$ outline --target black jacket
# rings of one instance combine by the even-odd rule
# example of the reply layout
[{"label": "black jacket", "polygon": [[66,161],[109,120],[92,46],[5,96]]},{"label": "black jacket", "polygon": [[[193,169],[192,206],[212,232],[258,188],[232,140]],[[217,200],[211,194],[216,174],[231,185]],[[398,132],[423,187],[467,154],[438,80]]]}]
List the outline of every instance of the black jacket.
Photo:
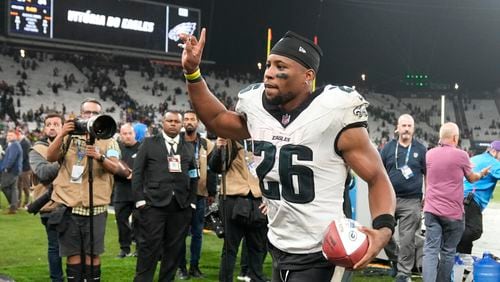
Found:
[{"label": "black jacket", "polygon": [[[113,202],[127,202],[134,201],[132,190],[132,185],[131,180],[118,175],[114,175],[115,183],[115,188],[113,194]],[[135,159],[137,155],[138,150],[140,146],[139,141],[132,146],[126,146],[122,143],[119,143],[121,155],[121,160],[126,163],[129,168],[133,168]]]},{"label": "black jacket", "polygon": [[158,207],[163,207],[170,204],[174,195],[176,200],[181,208],[185,208],[196,201],[197,178],[192,178],[188,175],[190,170],[196,170],[196,166],[193,146],[180,138],[180,144],[177,145],[177,154],[181,156],[181,173],[173,173],[169,172],[168,157],[168,153],[162,133],[152,137],[145,138],[139,149],[134,164],[132,180],[132,187],[135,202],[145,200],[147,205]]}]

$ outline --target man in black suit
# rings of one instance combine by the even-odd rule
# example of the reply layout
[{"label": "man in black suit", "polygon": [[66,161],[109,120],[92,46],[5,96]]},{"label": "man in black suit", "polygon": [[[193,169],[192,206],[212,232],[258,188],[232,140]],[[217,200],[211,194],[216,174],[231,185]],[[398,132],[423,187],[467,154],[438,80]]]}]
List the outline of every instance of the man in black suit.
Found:
[{"label": "man in black suit", "polygon": [[193,146],[182,139],[179,134],[182,126],[182,115],[175,111],[169,111],[164,114],[163,125],[163,132],[153,137],[146,138],[138,151],[133,170],[132,185],[136,206],[138,256],[134,281],[153,281],[156,265],[161,253],[161,263],[159,281],[173,281],[180,257],[180,253],[192,215],[192,208],[196,199],[197,175]]}]

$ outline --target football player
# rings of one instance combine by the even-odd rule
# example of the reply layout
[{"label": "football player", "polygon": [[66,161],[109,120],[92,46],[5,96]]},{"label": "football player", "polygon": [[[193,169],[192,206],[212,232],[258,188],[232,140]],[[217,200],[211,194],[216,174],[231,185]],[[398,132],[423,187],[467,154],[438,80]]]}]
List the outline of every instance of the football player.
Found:
[{"label": "football player", "polygon": [[270,249],[273,259],[273,281],[330,281],[335,267],[324,258],[321,252],[323,234],[331,221],[344,217],[342,208],[344,185],[349,166],[368,183],[370,210],[373,220],[373,228],[363,227],[362,231],[367,234],[370,244],[367,253],[353,268],[358,269],[365,267],[388,242],[394,229],[395,196],[391,184],[383,167],[377,150],[370,142],[366,128],[367,122],[367,101],[353,89],[329,85],[312,92],[312,85],[318,71],[322,50],[311,41],[293,32],[287,32],[283,38],[274,45],[267,60],[263,83],[250,85],[239,93],[239,100],[235,111],[228,111],[209,90],[199,68],[207,31],[203,28],[199,40],[191,35],[181,34],[183,45],[182,64],[185,74],[188,92],[194,108],[207,128],[220,136],[237,140],[252,138],[254,155],[250,163],[250,171],[258,176],[262,192],[268,203],[269,230],[268,235]]}]

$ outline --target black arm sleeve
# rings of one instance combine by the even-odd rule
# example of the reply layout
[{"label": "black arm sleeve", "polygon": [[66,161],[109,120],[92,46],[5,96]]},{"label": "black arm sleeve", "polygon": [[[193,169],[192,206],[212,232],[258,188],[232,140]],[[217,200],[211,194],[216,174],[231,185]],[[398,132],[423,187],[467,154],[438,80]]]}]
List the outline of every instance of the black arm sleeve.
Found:
[{"label": "black arm sleeve", "polygon": [[[211,170],[209,165],[207,169],[207,174],[206,185],[209,197],[210,196],[215,196],[217,192],[217,173]],[[208,159],[209,161],[212,155],[212,152],[208,155]],[[214,149],[213,151],[215,151],[215,147]]]}]

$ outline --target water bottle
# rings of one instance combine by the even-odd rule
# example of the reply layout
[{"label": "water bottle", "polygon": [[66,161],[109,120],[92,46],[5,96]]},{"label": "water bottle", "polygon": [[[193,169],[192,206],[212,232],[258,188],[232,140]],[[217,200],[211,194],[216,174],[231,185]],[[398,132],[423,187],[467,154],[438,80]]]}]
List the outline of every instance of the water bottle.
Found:
[{"label": "water bottle", "polygon": [[463,281],[464,269],[464,264],[458,254],[455,257],[455,261],[452,272],[451,281],[456,282],[461,282]]},{"label": "water bottle", "polygon": [[492,255],[488,252],[484,252],[483,258],[473,263],[473,272],[474,272],[473,276],[475,282],[500,282],[500,264],[493,259]]}]

